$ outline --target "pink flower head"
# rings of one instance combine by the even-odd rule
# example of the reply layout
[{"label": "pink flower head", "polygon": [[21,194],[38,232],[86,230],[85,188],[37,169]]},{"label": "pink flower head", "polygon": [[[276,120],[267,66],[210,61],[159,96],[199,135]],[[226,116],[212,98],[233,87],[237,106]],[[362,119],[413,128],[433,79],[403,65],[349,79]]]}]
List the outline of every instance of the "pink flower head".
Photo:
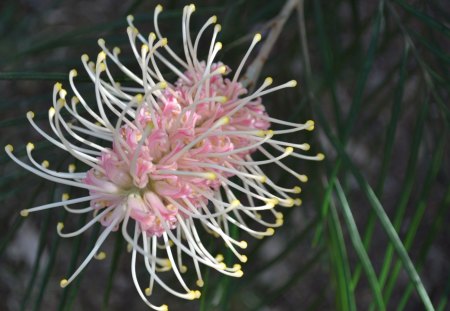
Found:
[{"label": "pink flower head", "polygon": [[[185,7],[183,15],[183,43],[185,59],[175,55],[158,29],[158,17],[163,7],[156,6],[154,18],[156,32],[147,37],[140,34],[134,26],[132,16],[128,17],[128,34],[134,56],[142,71],[134,74],[120,62],[118,48],[110,50],[101,38],[98,42],[101,49],[94,66],[90,65],[88,55],[82,55],[83,65],[94,83],[98,107],[90,107],[73,84],[78,72],[71,70],[69,77],[74,94],[71,104],[66,103],[67,92],[59,83],[54,86],[54,104],[49,113],[49,119],[57,138],[49,136],[34,123],[32,111],[27,114],[29,121],[47,139],[90,168],[84,172],[76,172],[73,164],[67,172],[57,172],[37,163],[32,156],[33,144],[27,144],[27,153],[33,167],[15,157],[9,144],[6,148],[8,155],[21,166],[36,174],[54,182],[86,189],[90,194],[71,200],[66,193],[62,201],[32,208],[21,212],[24,217],[31,212],[62,206],[73,214],[93,213],[93,220],[81,229],[71,233],[63,233],[64,224],[58,224],[58,233],[64,237],[75,236],[99,221],[105,228],[89,255],[71,277],[61,281],[61,286],[67,286],[94,256],[104,257],[104,253],[99,251],[104,241],[111,231],[120,229],[132,252],[132,275],[137,291],[146,304],[156,310],[167,310],[167,305],[155,306],[146,298],[152,294],[155,283],[180,298],[197,299],[201,293],[187,286],[180,273],[189,268],[195,269],[198,279],[196,284],[201,287],[203,282],[199,264],[206,265],[226,275],[238,277],[243,275],[240,265],[226,266],[220,254],[213,255],[202,243],[202,237],[208,233],[220,238],[242,263],[248,260],[241,252],[248,244],[230,236],[229,229],[232,225],[252,236],[259,238],[272,235],[283,222],[282,214],[275,208],[300,205],[300,199],[293,197],[300,192],[300,187],[284,188],[263,173],[263,166],[272,163],[304,182],[307,178],[284,165],[281,160],[288,156],[312,160],[322,160],[324,155],[307,156],[301,152],[309,150],[309,144],[292,144],[276,139],[278,135],[314,129],[312,120],[302,124],[287,122],[269,117],[262,102],[262,95],[282,89],[297,86],[294,80],[271,88],[272,78],[268,78],[251,94],[239,80],[241,70],[254,46],[261,38],[260,34],[255,35],[249,50],[232,77],[230,68],[215,59],[223,44],[214,41],[221,27],[215,26],[210,47],[204,60],[198,60],[198,43],[205,28],[216,23],[216,16],[210,17],[194,41],[189,32],[189,20],[196,7],[190,5]],[[149,287],[142,291],[135,268],[137,252],[143,255],[150,281]],[[135,87],[124,87],[112,82],[108,68],[113,63],[135,83]],[[158,276],[157,271],[173,271],[179,282],[179,289],[172,288]],[[161,64],[172,70],[179,78],[171,83],[165,80],[159,68]],[[61,110],[65,110],[78,121],[75,125],[64,120]],[[287,129],[269,130],[272,123],[283,126]],[[76,105],[81,105],[86,112],[85,117],[79,114]],[[182,257],[192,258],[192,264],[184,266]],[[68,207],[79,203],[90,204],[83,208]],[[252,155],[257,151],[261,160],[253,160]]]}]

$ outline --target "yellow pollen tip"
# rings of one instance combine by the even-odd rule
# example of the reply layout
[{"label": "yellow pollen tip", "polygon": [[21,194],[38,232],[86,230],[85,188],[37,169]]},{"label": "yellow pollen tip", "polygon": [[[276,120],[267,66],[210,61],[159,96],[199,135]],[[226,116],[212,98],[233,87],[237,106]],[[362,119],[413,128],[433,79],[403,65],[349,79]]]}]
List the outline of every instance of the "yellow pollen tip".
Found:
[{"label": "yellow pollen tip", "polygon": [[59,94],[60,98],[64,99],[66,97],[67,93],[68,92],[64,89],[61,89],[59,92]]},{"label": "yellow pollen tip", "polygon": [[163,10],[163,6],[160,4],[159,4],[155,7],[155,11],[159,13],[160,12]]},{"label": "yellow pollen tip", "polygon": [[271,77],[267,77],[266,79],[265,77],[264,84],[268,86],[272,84],[273,82],[273,78]]},{"label": "yellow pollen tip", "polygon": [[230,118],[227,116],[225,116],[220,119],[219,120],[219,124],[221,125],[225,125],[229,123],[230,122]]},{"label": "yellow pollen tip", "polygon": [[222,262],[220,262],[219,265],[218,269],[221,270],[225,270],[226,268],[226,264]]},{"label": "yellow pollen tip", "polygon": [[68,169],[70,173],[71,173],[75,172],[76,168],[75,164],[69,164]]},{"label": "yellow pollen tip", "polygon": [[13,152],[14,149],[12,145],[10,144],[9,144],[5,146],[5,151],[9,152]]},{"label": "yellow pollen tip", "polygon": [[217,102],[222,103],[226,103],[228,101],[228,97],[224,96],[220,96],[217,98]]},{"label": "yellow pollen tip", "polygon": [[316,155],[317,159],[317,160],[321,161],[325,159],[325,157],[323,153],[319,153]]},{"label": "yellow pollen tip", "polygon": [[215,15],[211,17],[211,22],[215,24],[217,21],[217,16]]},{"label": "yellow pollen tip", "polygon": [[286,148],[285,149],[285,153],[290,154],[294,151],[294,148],[292,147],[288,147]]},{"label": "yellow pollen tip", "polygon": [[99,38],[97,41],[98,45],[101,47],[105,46],[105,40],[103,38]]},{"label": "yellow pollen tip", "polygon": [[71,71],[70,69],[69,75],[73,76],[71,77],[75,77],[79,74],[78,73],[76,69],[72,69]]},{"label": "yellow pollen tip", "polygon": [[294,200],[295,207],[296,206],[300,206],[302,204],[302,200],[298,198]]},{"label": "yellow pollen tip", "polygon": [[194,4],[190,4],[189,7],[189,8],[193,13],[196,9],[196,6]]},{"label": "yellow pollen tip", "polygon": [[316,123],[312,120],[308,120],[306,123],[307,128],[305,129],[309,131],[310,131],[314,130],[315,124]]},{"label": "yellow pollen tip", "polygon": [[113,54],[116,55],[120,54],[121,50],[119,47],[114,47],[113,50]]},{"label": "yellow pollen tip", "polygon": [[68,280],[66,279],[62,279],[60,282],[60,286],[61,288],[65,288],[68,284]]},{"label": "yellow pollen tip", "polygon": [[262,37],[260,33],[256,33],[258,34],[255,34],[254,39],[252,39],[256,42],[259,42],[260,41]]},{"label": "yellow pollen tip", "polygon": [[287,203],[286,201],[286,207],[290,207],[294,206],[294,199],[290,198],[286,199]]},{"label": "yellow pollen tip", "polygon": [[48,168],[49,166],[49,161],[48,160],[44,160],[41,164],[44,168]]},{"label": "yellow pollen tip", "polygon": [[168,87],[168,83],[166,81],[163,81],[159,82],[159,87],[162,89],[166,89]]},{"label": "yellow pollen tip", "polygon": [[26,115],[27,117],[28,118],[32,118],[30,119],[34,118],[35,115],[33,111],[28,111]]},{"label": "yellow pollen tip", "polygon": [[182,265],[179,270],[180,270],[181,273],[186,273],[188,269],[187,266],[183,265]]},{"label": "yellow pollen tip", "polygon": [[155,33],[154,32],[150,32],[149,37],[149,41],[153,41],[156,40],[157,37]]},{"label": "yellow pollen tip", "polygon": [[265,176],[260,176],[259,180],[260,180],[261,183],[266,183],[267,181],[267,177]]},{"label": "yellow pollen tip", "polygon": [[35,147],[33,143],[29,142],[26,146],[27,151],[32,151]]},{"label": "yellow pollen tip", "polygon": [[204,285],[204,281],[200,279],[199,278],[196,282],[196,285],[199,287],[203,287]]},{"label": "yellow pollen tip", "polygon": [[221,50],[223,46],[224,45],[220,42],[216,42],[215,47],[217,48],[215,49]]},{"label": "yellow pollen tip", "polygon": [[240,241],[239,244],[240,248],[245,249],[248,247],[248,243],[245,241]]},{"label": "yellow pollen tip", "polygon": [[205,173],[205,178],[209,180],[215,180],[217,177],[216,173],[212,172],[209,172]]},{"label": "yellow pollen tip", "polygon": [[307,182],[308,181],[308,177],[305,175],[299,175],[298,177],[301,182]]},{"label": "yellow pollen tip", "polygon": [[29,211],[26,209],[24,209],[20,211],[20,215],[23,217],[27,217],[29,215]]},{"label": "yellow pollen tip", "polygon": [[89,60],[89,56],[87,54],[83,54],[81,57],[82,61],[87,63]]},{"label": "yellow pollen tip", "polygon": [[50,107],[49,109],[49,113],[50,117],[53,117],[55,113],[56,112],[54,107]]},{"label": "yellow pollen tip", "polygon": [[130,22],[134,21],[134,16],[130,14],[130,15],[127,16],[127,21]]},{"label": "yellow pollen tip", "polygon": [[149,48],[147,44],[143,44],[141,48],[141,52],[145,54],[149,51]]},{"label": "yellow pollen tip", "polygon": [[59,232],[64,228],[64,224],[62,222],[58,222],[57,225],[57,231]]},{"label": "yellow pollen tip", "polygon": [[161,311],[168,311],[169,310],[167,305],[163,304],[165,305],[161,305],[160,308]]},{"label": "yellow pollen tip", "polygon": [[166,38],[162,38],[161,40],[161,44],[162,46],[166,46],[168,43],[168,39]]},{"label": "yellow pollen tip", "polygon": [[235,264],[234,263],[233,268],[235,271],[241,270],[242,266],[239,264]]},{"label": "yellow pollen tip", "polygon": [[283,225],[284,221],[283,219],[276,219],[276,225],[279,226]]},{"label": "yellow pollen tip", "polygon": [[98,55],[98,59],[96,60],[100,62],[106,59],[106,53],[103,51],[101,51]]},{"label": "yellow pollen tip", "polygon": [[293,192],[297,194],[300,193],[301,193],[301,187],[297,186],[296,185],[293,189]]},{"label": "yellow pollen tip", "polygon": [[273,228],[267,228],[266,230],[266,234],[270,236],[274,235],[275,231]]},{"label": "yellow pollen tip", "polygon": [[244,273],[243,272],[242,270],[238,270],[240,271],[236,271],[235,274],[236,277],[242,277]]},{"label": "yellow pollen tip", "polygon": [[219,24],[216,24],[215,29],[216,32],[220,32],[222,28],[223,27]]},{"label": "yellow pollen tip", "polygon": [[237,206],[241,205],[240,201],[236,199],[230,202],[232,208],[233,207],[239,207]]},{"label": "yellow pollen tip", "polygon": [[60,82],[56,82],[58,83],[55,83],[54,88],[56,88],[57,91],[58,89],[58,91],[62,89],[62,84]]},{"label": "yellow pollen tip", "polygon": [[276,219],[283,219],[284,217],[284,215],[282,213],[278,212],[275,214]]},{"label": "yellow pollen tip", "polygon": [[106,253],[102,251],[101,252],[97,254],[93,257],[95,257],[95,259],[100,260],[104,260],[106,257]]},{"label": "yellow pollen tip", "polygon": [[301,145],[303,150],[307,151],[310,150],[310,145],[307,143],[305,143]]},{"label": "yellow pollen tip", "polygon": [[246,263],[248,261],[248,257],[245,255],[241,255],[243,256],[239,256],[241,257],[239,258],[241,262]]},{"label": "yellow pollen tip", "polygon": [[220,66],[218,69],[219,74],[225,74],[227,70],[226,66]]},{"label": "yellow pollen tip", "polygon": [[141,103],[143,99],[143,95],[141,94],[137,94],[135,97],[135,98],[137,102],[137,103]]},{"label": "yellow pollen tip", "polygon": [[146,296],[150,296],[151,294],[151,289],[149,288],[145,288],[145,290],[144,291]]},{"label": "yellow pollen tip", "polygon": [[69,194],[68,193],[64,193],[62,196],[62,200],[65,201],[69,199]]},{"label": "yellow pollen tip", "polygon": [[296,87],[297,85],[297,81],[296,80],[292,80],[288,82],[287,85],[289,87]]},{"label": "yellow pollen tip", "polygon": [[190,291],[187,295],[187,299],[192,300],[196,299],[196,294],[194,290]]},{"label": "yellow pollen tip", "polygon": [[221,254],[217,254],[215,258],[219,263],[223,261],[224,260],[224,256]]}]

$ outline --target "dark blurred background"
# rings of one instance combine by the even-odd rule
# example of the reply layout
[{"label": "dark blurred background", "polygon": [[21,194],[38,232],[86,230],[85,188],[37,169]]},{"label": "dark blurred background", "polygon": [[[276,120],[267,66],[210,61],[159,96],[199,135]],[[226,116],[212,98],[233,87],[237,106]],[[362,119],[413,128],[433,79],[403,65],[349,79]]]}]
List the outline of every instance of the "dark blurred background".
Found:
[{"label": "dark blurred background", "polygon": [[[309,176],[309,182],[302,187],[303,206],[285,210],[285,225],[271,238],[258,241],[243,235],[249,244],[243,278],[236,280],[221,276],[215,271],[205,272],[206,283],[201,300],[187,303],[157,288],[154,299],[174,310],[377,310],[377,294],[389,310],[426,310],[422,298],[416,292],[417,284],[423,284],[435,308],[446,311],[450,288],[449,208],[450,204],[448,127],[449,123],[450,6],[447,0],[412,1],[300,0],[288,10],[287,17],[278,14],[294,1],[261,1],[257,0],[223,1],[204,0],[195,2],[197,9],[192,19],[192,33],[196,32],[211,15],[217,15],[222,28],[219,39],[225,45],[218,58],[235,69],[257,31],[262,33],[264,39],[250,59],[256,56],[267,37],[282,23],[281,32],[264,64],[259,81],[270,75],[277,84],[296,78],[299,88],[268,95],[263,101],[271,116],[295,122],[316,121],[316,131],[286,137],[292,142],[310,142],[313,152],[325,152],[326,160],[320,163],[290,160],[290,167]],[[134,14],[136,27],[144,34],[152,31],[154,1],[2,0],[0,4],[0,140],[3,145],[13,144],[17,155],[24,156],[26,142],[34,141],[36,158],[49,160],[53,168],[65,169],[72,161],[38,135],[26,121],[25,112],[33,110],[40,126],[48,129],[46,118],[54,82],[60,81],[68,87],[68,71],[76,67],[80,75],[77,85],[86,98],[93,100],[92,88],[83,72],[80,56],[85,52],[94,58],[99,51],[97,39],[103,37],[109,45],[122,47],[121,59],[132,68],[137,68],[130,50],[126,33],[126,15]],[[58,200],[68,189],[41,180],[16,166],[2,150],[0,154],[0,273],[0,310],[146,310],[132,283],[130,272],[130,256],[119,234],[112,234],[104,246],[108,256],[104,261],[93,261],[70,287],[61,290],[58,280],[69,275],[82,261],[99,232],[99,226],[78,238],[60,239],[56,233],[56,223],[62,219],[73,228],[82,226],[86,218],[69,219],[60,209],[41,212],[22,219],[18,213],[21,209]],[[186,1],[162,1],[161,30],[169,39],[169,44],[176,47],[181,37],[181,13]],[[271,167],[268,173],[288,186],[294,182]],[[404,265],[409,261],[398,254],[407,251],[415,267]],[[412,282],[413,270],[418,271],[422,281]]]}]

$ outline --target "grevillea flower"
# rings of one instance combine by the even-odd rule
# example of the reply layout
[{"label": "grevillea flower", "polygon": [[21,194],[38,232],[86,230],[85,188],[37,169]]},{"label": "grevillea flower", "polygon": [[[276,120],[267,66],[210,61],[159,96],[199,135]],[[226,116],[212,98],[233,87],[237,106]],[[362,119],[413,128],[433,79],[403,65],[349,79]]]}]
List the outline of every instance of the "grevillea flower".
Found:
[{"label": "grevillea flower", "polygon": [[[286,188],[278,185],[263,173],[265,164],[273,164],[304,182],[308,179],[286,166],[281,160],[288,156],[312,160],[322,160],[324,155],[306,156],[302,152],[310,149],[308,144],[294,144],[275,139],[280,135],[315,128],[312,121],[301,124],[282,121],[268,116],[261,100],[263,95],[282,89],[296,86],[295,80],[271,88],[272,78],[267,78],[251,95],[239,81],[240,73],[253,48],[262,37],[257,33],[234,75],[228,67],[214,59],[223,45],[215,40],[220,29],[215,16],[209,18],[193,41],[189,30],[190,18],[196,7],[189,5],[184,8],[182,21],[183,57],[178,56],[169,46],[158,27],[158,17],[163,8],[157,5],[154,15],[155,32],[146,37],[134,27],[132,16],[128,17],[129,26],[127,31],[131,47],[140,69],[134,73],[119,60],[119,48],[109,49],[102,38],[98,42],[101,50],[95,62],[90,62],[87,55],[82,55],[82,62],[95,87],[96,107],[91,106],[80,94],[73,82],[78,73],[73,69],[69,75],[70,86],[74,95],[71,100],[66,100],[67,92],[59,82],[54,86],[53,103],[48,115],[53,135],[46,133],[34,121],[32,112],[27,112],[27,117],[33,127],[50,142],[69,153],[88,168],[85,172],[76,171],[75,165],[71,164],[67,172],[50,170],[48,160],[40,164],[32,156],[33,144],[29,143],[26,149],[31,166],[15,157],[11,144],[4,149],[16,163],[33,173],[54,182],[87,190],[87,196],[71,199],[65,194],[60,202],[48,204],[21,211],[22,215],[51,208],[62,207],[72,214],[92,213],[93,218],[80,229],[70,233],[65,232],[63,223],[57,224],[57,231],[63,237],[72,237],[82,233],[99,221],[104,228],[93,248],[75,272],[60,283],[63,288],[71,283],[93,257],[104,258],[106,254],[99,249],[111,231],[120,230],[132,253],[131,264],[132,278],[139,294],[148,306],[156,310],[168,310],[166,305],[156,306],[148,301],[156,284],[180,298],[197,299],[201,292],[187,285],[182,275],[189,266],[196,271],[198,288],[203,285],[200,263],[227,275],[237,277],[244,275],[240,265],[226,266],[222,254],[212,254],[202,242],[202,237],[208,233],[222,240],[241,263],[248,260],[241,250],[247,247],[247,241],[237,239],[230,234],[232,226],[256,238],[274,235],[274,229],[283,223],[283,215],[276,208],[302,204],[297,196],[301,187]],[[147,286],[141,286],[136,273],[136,253],[142,254],[149,277]],[[211,41],[205,60],[198,60],[200,38],[211,25],[213,29]],[[116,82],[110,70],[111,65],[117,67],[134,84],[125,86]],[[160,278],[160,272],[172,271],[178,281],[178,288],[173,288]],[[170,84],[161,73],[160,66],[173,72],[178,78]],[[257,151],[262,159],[254,160],[251,155]],[[271,123],[284,129],[270,130]]]}]

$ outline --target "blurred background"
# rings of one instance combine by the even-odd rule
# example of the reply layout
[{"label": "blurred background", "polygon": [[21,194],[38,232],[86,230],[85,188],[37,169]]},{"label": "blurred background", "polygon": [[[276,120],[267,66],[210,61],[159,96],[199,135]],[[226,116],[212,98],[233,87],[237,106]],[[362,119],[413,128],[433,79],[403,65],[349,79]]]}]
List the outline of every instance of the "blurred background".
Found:
[{"label": "blurred background", "polygon": [[[255,34],[262,33],[263,40],[250,59],[254,59],[266,44],[271,53],[265,58],[258,84],[268,75],[278,84],[296,78],[300,87],[269,95],[262,100],[271,116],[295,122],[316,121],[316,131],[285,137],[291,142],[310,142],[313,152],[323,152],[327,158],[321,162],[289,160],[290,167],[309,176],[309,182],[302,187],[302,206],[283,210],[286,222],[273,237],[259,241],[242,235],[249,243],[243,278],[232,279],[207,270],[201,300],[185,302],[157,288],[154,302],[165,303],[173,310],[380,310],[447,310],[450,287],[450,237],[448,228],[450,200],[449,166],[450,8],[447,0],[388,0],[382,1],[335,0],[262,1],[256,0],[201,0],[196,2],[191,31],[195,33],[211,15],[217,15],[223,29],[218,38],[225,45],[218,58],[235,69]],[[0,143],[15,145],[15,155],[24,156],[27,141],[36,143],[35,155],[41,161],[47,158],[53,168],[65,169],[71,160],[36,133],[26,119],[25,112],[35,111],[37,123],[47,130],[47,111],[51,105],[53,84],[58,81],[68,86],[68,71],[78,68],[77,86],[86,98],[94,101],[92,87],[79,58],[84,52],[94,58],[99,51],[97,39],[103,37],[109,45],[122,47],[121,59],[132,68],[137,68],[126,34],[126,16],[133,13],[136,25],[143,34],[152,31],[154,1],[12,0],[1,0],[0,8]],[[25,219],[18,214],[21,209],[58,200],[69,189],[42,180],[15,165],[1,149],[0,159],[0,310],[146,310],[133,285],[130,273],[130,256],[120,234],[112,234],[105,245],[106,260],[92,262],[71,286],[61,290],[58,282],[75,270],[85,257],[100,231],[99,226],[76,238],[62,239],[56,234],[56,222],[63,220],[73,228],[81,227],[88,217],[74,218],[57,209],[33,214]],[[161,30],[174,48],[181,39],[181,8],[190,2],[162,1]],[[282,184],[290,185],[294,182],[272,167],[268,174]],[[214,248],[215,240],[205,237]]]}]

